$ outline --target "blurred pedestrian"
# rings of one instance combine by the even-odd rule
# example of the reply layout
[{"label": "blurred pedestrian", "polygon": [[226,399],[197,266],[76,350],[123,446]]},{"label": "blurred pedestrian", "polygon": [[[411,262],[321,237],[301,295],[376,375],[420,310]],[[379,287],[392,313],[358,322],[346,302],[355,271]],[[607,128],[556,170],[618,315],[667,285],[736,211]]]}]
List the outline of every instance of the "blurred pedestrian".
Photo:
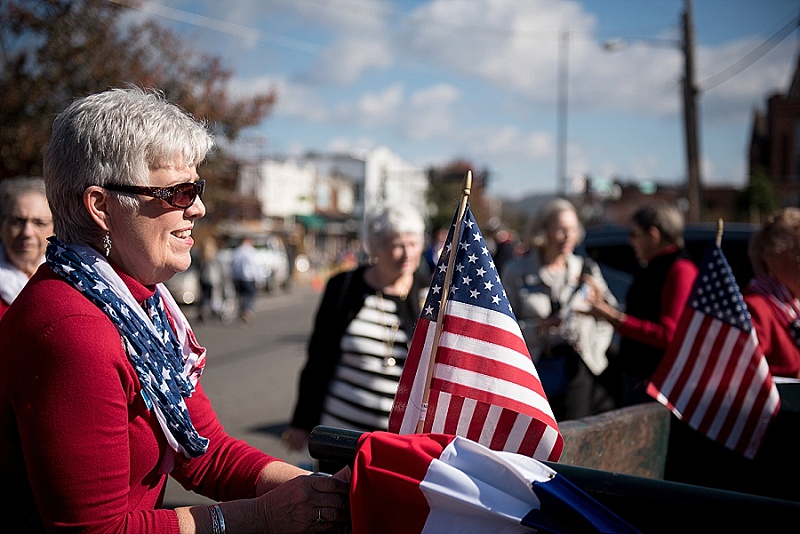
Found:
[{"label": "blurred pedestrian", "polygon": [[415,207],[404,205],[380,205],[369,210],[365,217],[363,241],[370,258],[370,263],[336,275],[329,280],[316,314],[313,331],[307,348],[308,358],[300,376],[296,404],[290,427],[282,437],[290,450],[300,450],[306,446],[310,431],[319,424],[364,431],[386,430],[392,404],[406,358],[415,323],[420,313],[420,303],[430,281],[415,276],[420,263],[424,236],[424,221]]},{"label": "blurred pedestrian", "polygon": [[608,300],[615,303],[614,298],[606,286],[599,268],[592,260],[575,254],[575,248],[583,238],[584,232],[573,203],[559,197],[549,202],[539,211],[531,227],[531,246],[529,252],[521,258],[509,260],[501,274],[502,281],[538,372],[549,401],[557,420],[577,419],[612,408],[608,396],[598,378],[605,370],[608,364],[606,353],[613,337],[613,328],[607,321],[587,315],[586,289],[583,284],[585,275],[591,275]]},{"label": "blurred pedestrian", "polygon": [[37,177],[18,177],[0,181],[0,205],[2,248],[0,252],[0,318],[2,316],[30,278],[44,261],[47,238],[53,231],[52,217],[46,197],[44,179]]},{"label": "blurred pedestrian", "polygon": [[502,227],[495,232],[494,239],[494,248],[492,252],[493,261],[498,272],[502,272],[507,262],[515,258],[515,254],[516,244],[513,233],[509,229]]},{"label": "blurred pedestrian", "polygon": [[239,244],[233,251],[231,267],[231,275],[238,301],[239,317],[245,324],[251,323],[255,317],[254,306],[257,293],[257,287],[256,283],[258,276],[257,252],[252,237],[244,236]]},{"label": "blurred pedestrian", "polygon": [[208,236],[203,242],[200,252],[197,258],[201,296],[198,308],[197,320],[202,321],[209,319],[223,320],[223,306],[225,287],[225,275],[223,267],[217,256],[218,250],[216,239]]},{"label": "blurred pedestrian", "polygon": [[[349,520],[348,471],[324,478],[284,462],[226,433],[201,385],[207,351],[198,344],[189,323],[163,282],[190,266],[193,224],[207,212],[202,199],[205,184],[196,169],[213,145],[213,139],[204,126],[154,92],[131,88],[110,90],[74,101],[55,120],[43,168],[55,231],[46,249],[46,264],[38,269],[0,322],[0,452],[0,522],[4,532],[152,532],[176,534],[242,532],[321,532],[345,526]],[[220,503],[162,509],[168,475],[186,488]]]},{"label": "blurred pedestrian", "polygon": [[427,269],[432,276],[435,271],[436,267],[442,252],[448,233],[448,227],[439,227],[434,230],[431,240],[423,252],[423,256],[426,262]]},{"label": "blurred pedestrian", "polygon": [[626,297],[624,312],[595,288],[589,295],[593,314],[610,322],[621,336],[618,354],[620,389],[618,403],[624,406],[654,401],[646,392],[648,381],[657,368],[676,330],[698,272],[683,244],[684,217],[674,205],[666,203],[653,203],[637,210],[632,217],[630,229],[630,243],[642,267],[636,271]]}]

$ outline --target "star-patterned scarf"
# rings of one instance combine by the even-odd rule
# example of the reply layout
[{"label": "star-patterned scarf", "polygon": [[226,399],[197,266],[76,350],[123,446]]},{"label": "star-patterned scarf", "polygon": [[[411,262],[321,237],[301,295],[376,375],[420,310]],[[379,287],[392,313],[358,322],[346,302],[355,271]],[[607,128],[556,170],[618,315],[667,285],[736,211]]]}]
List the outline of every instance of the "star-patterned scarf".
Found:
[{"label": "star-patterned scarf", "polygon": [[754,277],[749,284],[749,288],[753,291],[766,297],[773,307],[784,320],[791,332],[796,345],[800,348],[800,302],[792,296],[788,288],[770,274],[764,274]]},{"label": "star-patterned scarf", "polygon": [[[45,259],[49,267],[87,297],[107,315],[119,331],[129,359],[135,369],[142,387],[141,394],[148,408],[153,409],[170,446],[188,458],[197,457],[207,451],[208,439],[199,435],[192,422],[184,399],[191,396],[205,363],[205,350],[192,343],[193,335],[183,314],[163,283],[158,285],[155,294],[140,306],[125,284],[106,259],[91,247],[80,245],[69,245],[54,236],[49,238]],[[175,331],[171,328],[165,306],[174,322]]]}]

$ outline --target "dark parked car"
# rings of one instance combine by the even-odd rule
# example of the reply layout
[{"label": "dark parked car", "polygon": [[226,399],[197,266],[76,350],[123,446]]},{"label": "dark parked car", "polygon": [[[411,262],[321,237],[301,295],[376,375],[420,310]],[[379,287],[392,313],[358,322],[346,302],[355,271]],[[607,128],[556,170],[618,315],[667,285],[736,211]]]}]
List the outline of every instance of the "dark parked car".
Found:
[{"label": "dark parked car", "polygon": [[[587,228],[586,237],[577,251],[595,260],[599,265],[610,288],[620,303],[624,303],[625,296],[638,262],[629,241],[630,228],[621,226]],[[722,249],[741,290],[746,286],[753,273],[747,252],[750,237],[759,225],[742,223],[728,223],[723,226]],[[695,263],[702,261],[707,248],[716,238],[717,230],[716,223],[687,225],[684,234],[687,249]]]}]

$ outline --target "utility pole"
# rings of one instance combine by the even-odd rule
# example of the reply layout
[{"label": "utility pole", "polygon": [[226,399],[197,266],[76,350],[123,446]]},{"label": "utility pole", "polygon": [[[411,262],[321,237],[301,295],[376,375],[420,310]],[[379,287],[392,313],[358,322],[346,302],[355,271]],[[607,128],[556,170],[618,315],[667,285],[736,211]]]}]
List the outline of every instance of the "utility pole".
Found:
[{"label": "utility pole", "polygon": [[682,48],[684,55],[684,64],[685,68],[683,84],[684,118],[686,145],[687,169],[687,182],[689,206],[687,217],[687,222],[697,223],[701,221],[702,213],[702,191],[699,152],[697,105],[697,97],[698,91],[695,80],[695,70],[694,53],[695,49],[694,28],[692,12],[692,0],[685,0],[685,10],[683,16],[683,37]]}]

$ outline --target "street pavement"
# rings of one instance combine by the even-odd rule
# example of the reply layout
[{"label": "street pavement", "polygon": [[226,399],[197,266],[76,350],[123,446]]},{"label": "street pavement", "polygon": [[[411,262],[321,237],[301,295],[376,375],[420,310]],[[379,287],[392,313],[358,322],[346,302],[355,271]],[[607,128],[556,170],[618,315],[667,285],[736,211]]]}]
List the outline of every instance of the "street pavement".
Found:
[{"label": "street pavement", "polygon": [[[289,290],[260,295],[256,301],[254,322],[246,326],[237,321],[226,325],[216,321],[197,322],[193,306],[183,308],[201,345],[208,349],[206,366],[201,382],[218,416],[228,433],[288,462],[309,468],[312,460],[307,454],[286,451],[280,440],[280,435],[288,423],[295,403],[298,375],[305,361],[305,349],[321,294],[308,283],[298,283]],[[165,499],[165,508],[196,504],[209,504],[213,501],[186,491],[170,478]]]}]

